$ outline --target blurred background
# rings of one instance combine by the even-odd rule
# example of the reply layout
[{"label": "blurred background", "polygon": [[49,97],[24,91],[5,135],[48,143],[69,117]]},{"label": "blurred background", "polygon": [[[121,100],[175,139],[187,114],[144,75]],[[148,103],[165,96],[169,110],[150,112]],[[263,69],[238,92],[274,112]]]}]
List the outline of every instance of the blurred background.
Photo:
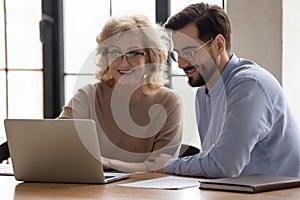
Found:
[{"label": "blurred background", "polygon": [[[91,57],[96,44],[96,37],[109,17],[125,14],[129,12],[141,12],[148,16],[150,20],[156,23],[164,23],[169,16],[174,14],[190,4],[200,2],[195,0],[85,0],[0,0],[0,137],[0,145],[6,141],[3,120],[7,118],[54,118],[58,116],[64,104],[68,102],[78,87],[97,81],[94,77],[95,69],[91,63]],[[298,93],[300,85],[298,75],[300,71],[297,58],[300,46],[299,38],[300,30],[299,24],[295,23],[300,20],[300,15],[298,11],[300,7],[300,1],[294,0],[238,0],[207,0],[203,2],[216,4],[224,8],[230,17],[232,24],[233,34],[232,49],[238,56],[254,60],[259,64],[269,70],[279,81],[283,87],[295,116],[300,126],[300,98]],[[194,105],[195,89],[190,88],[182,71],[178,69],[176,63],[170,63],[168,70],[171,88],[180,96],[183,102],[184,124],[183,143],[200,147],[200,143],[196,123]]]}]

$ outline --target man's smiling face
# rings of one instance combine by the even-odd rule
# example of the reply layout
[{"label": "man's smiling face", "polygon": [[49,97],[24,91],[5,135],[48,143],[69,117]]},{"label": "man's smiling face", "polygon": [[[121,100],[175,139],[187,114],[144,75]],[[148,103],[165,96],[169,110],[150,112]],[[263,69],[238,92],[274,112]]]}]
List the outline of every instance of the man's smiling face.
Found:
[{"label": "man's smiling face", "polygon": [[206,84],[217,70],[216,66],[213,64],[214,58],[211,53],[209,44],[214,40],[212,39],[207,42],[201,41],[198,37],[198,30],[195,24],[191,23],[173,33],[174,50],[178,53],[178,67],[184,70],[185,73],[189,80],[189,84],[194,87],[202,86]]}]

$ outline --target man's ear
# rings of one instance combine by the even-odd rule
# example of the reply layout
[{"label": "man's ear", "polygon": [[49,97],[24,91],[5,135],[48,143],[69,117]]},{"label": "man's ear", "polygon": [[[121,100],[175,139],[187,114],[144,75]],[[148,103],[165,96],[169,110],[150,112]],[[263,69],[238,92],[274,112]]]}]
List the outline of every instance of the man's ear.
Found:
[{"label": "man's ear", "polygon": [[215,38],[215,42],[216,48],[219,52],[224,52],[222,51],[226,50],[226,42],[224,37],[222,36],[224,35],[218,34]]}]

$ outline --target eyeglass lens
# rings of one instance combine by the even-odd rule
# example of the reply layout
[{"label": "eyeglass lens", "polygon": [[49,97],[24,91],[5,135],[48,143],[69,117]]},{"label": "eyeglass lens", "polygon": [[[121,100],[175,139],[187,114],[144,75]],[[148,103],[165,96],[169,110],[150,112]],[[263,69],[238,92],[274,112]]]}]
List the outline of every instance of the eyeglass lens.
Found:
[{"label": "eyeglass lens", "polygon": [[178,62],[178,57],[180,56],[185,59],[189,61],[193,61],[194,57],[195,57],[195,53],[205,46],[206,45],[214,39],[211,39],[209,40],[202,45],[197,48],[195,47],[189,48],[182,50],[182,54],[180,54],[175,50],[174,50],[169,53],[169,55],[171,58],[172,59],[176,62]]},{"label": "eyeglass lens", "polygon": [[130,52],[122,54],[123,53],[117,52],[108,52],[108,54],[107,54],[109,59],[113,62],[113,61],[122,60],[123,56],[127,56],[126,57],[129,62],[133,62],[137,61],[141,58],[147,53],[143,52],[137,52],[133,51],[135,52]]}]

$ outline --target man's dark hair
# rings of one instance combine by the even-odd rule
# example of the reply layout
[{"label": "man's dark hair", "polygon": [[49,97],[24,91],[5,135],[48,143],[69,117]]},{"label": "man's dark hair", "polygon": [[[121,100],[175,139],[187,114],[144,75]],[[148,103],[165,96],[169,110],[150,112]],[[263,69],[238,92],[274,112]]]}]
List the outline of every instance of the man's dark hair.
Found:
[{"label": "man's dark hair", "polygon": [[165,28],[170,29],[175,31],[182,28],[191,23],[195,23],[198,29],[198,38],[201,40],[206,42],[212,38],[215,38],[219,34],[223,35],[225,39],[226,43],[226,49],[229,54],[231,47],[231,27],[229,19],[227,15],[224,10],[220,7],[216,5],[212,5],[204,3],[198,3],[196,4],[192,4],[188,6],[174,16],[170,17],[165,25]]}]

